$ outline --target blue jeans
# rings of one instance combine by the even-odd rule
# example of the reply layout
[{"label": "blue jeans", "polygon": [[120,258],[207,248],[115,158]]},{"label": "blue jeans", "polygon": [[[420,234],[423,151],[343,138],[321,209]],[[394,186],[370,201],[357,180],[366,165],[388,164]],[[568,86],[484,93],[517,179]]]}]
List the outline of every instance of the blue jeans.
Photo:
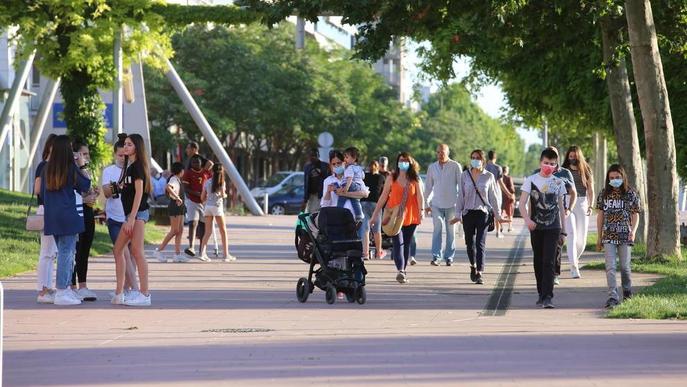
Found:
[{"label": "blue jeans", "polygon": [[450,222],[455,216],[455,208],[453,207],[444,209],[432,206],[433,229],[432,246],[432,260],[440,260],[442,257],[441,253],[442,241],[442,233],[445,228],[446,232],[446,243],[443,254],[443,259],[449,262],[452,262],[455,254],[454,233],[455,235],[455,225],[450,224]]},{"label": "blue jeans", "polygon": [[108,218],[107,221],[108,232],[111,240],[113,244],[115,243],[123,225],[123,222],[119,222]]},{"label": "blue jeans", "polygon": [[[354,216],[357,221],[363,220],[364,218],[362,207],[360,199],[349,198],[340,196],[338,196],[337,207],[342,208],[344,207],[346,202],[350,201],[353,211]],[[348,192],[358,192],[362,190],[362,186],[357,183],[351,183]]]},{"label": "blue jeans", "polygon": [[369,218],[363,214],[363,218],[359,220],[362,220],[360,226],[357,231],[358,237],[359,239],[363,240],[364,235],[369,232]]},{"label": "blue jeans", "polygon": [[400,233],[392,237],[393,246],[392,253],[392,257],[394,260],[397,270],[401,271],[405,271],[406,269],[410,254],[411,247],[417,225],[402,226]]},{"label": "blue jeans", "polygon": [[71,235],[53,235],[58,249],[57,258],[56,285],[57,289],[66,289],[71,285],[71,281],[74,270],[74,263],[76,247],[76,242],[79,234],[75,234]]},{"label": "blue jeans", "polygon": [[[376,207],[377,203],[373,202],[363,201],[361,203],[366,220],[368,223],[373,221],[372,216]],[[375,226],[370,229],[374,233],[381,233],[381,226],[382,216],[380,212],[375,220]]]}]

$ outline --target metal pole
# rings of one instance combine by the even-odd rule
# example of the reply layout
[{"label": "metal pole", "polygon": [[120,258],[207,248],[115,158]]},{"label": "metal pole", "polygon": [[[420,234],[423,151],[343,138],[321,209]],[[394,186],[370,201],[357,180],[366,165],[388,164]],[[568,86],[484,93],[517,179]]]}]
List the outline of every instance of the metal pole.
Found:
[{"label": "metal pole", "polygon": [[113,91],[113,117],[112,128],[114,133],[117,134],[123,133],[122,124],[122,73],[123,69],[122,56],[122,49],[121,45],[122,39],[122,33],[121,30],[115,33],[114,50],[114,60],[116,76],[115,77],[115,83]]},{"label": "metal pole", "polygon": [[4,144],[7,135],[9,131],[11,118],[14,114],[17,104],[18,98],[21,93],[21,91],[27,80],[35,57],[35,49],[21,66],[13,81],[12,87],[6,100],[0,117],[0,126],[1,130],[0,137],[0,148]]},{"label": "metal pole", "polygon": [[265,215],[257,203],[231,159],[224,148],[221,142],[209,124],[171,63],[168,59],[165,59],[168,69],[165,75],[185,106],[215,154],[223,164],[230,179],[241,195],[242,199],[249,209],[255,215]]},{"label": "metal pole", "polygon": [[297,16],[296,26],[295,47],[298,51],[304,49],[305,43],[305,20],[303,17]]},{"label": "metal pole", "polygon": [[[38,113],[34,121],[34,126],[32,132],[33,138],[28,158],[29,162],[31,162],[35,155],[47,121],[48,116],[55,98],[60,82],[60,77],[56,80],[49,80],[41,100]],[[22,179],[21,186],[22,188],[26,183],[30,174],[30,170],[28,170]]]},{"label": "metal pole", "polygon": [[545,120],[544,119],[543,126],[543,147],[545,148],[549,146],[548,131],[548,122]]}]

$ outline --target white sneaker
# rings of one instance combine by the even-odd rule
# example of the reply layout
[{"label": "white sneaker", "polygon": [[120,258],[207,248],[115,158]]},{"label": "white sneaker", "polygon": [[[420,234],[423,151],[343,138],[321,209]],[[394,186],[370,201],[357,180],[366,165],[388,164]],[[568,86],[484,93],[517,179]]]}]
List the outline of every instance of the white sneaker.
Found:
[{"label": "white sneaker", "polygon": [[124,299],[124,304],[128,306],[150,306],[151,304],[151,294],[147,295],[147,296],[139,292],[137,292],[131,296]]},{"label": "white sneaker", "polygon": [[185,263],[190,261],[190,258],[183,254],[176,254],[173,259],[174,262],[181,263]]},{"label": "white sneaker", "polygon": [[232,262],[237,260],[238,259],[234,256],[230,254],[228,254],[224,259],[225,262]]},{"label": "white sneaker", "polygon": [[55,298],[55,293],[47,292],[44,294],[38,294],[37,299],[37,303],[42,304],[54,304]]},{"label": "white sneaker", "polygon": [[81,304],[81,300],[75,297],[74,292],[70,289],[58,289],[55,295],[54,301],[54,305],[77,305]]},{"label": "white sneaker", "polygon": [[122,293],[114,295],[111,300],[111,304],[118,305],[124,305],[125,303],[125,296],[123,291]]},{"label": "white sneaker", "polygon": [[203,254],[198,257],[201,261],[207,262],[209,262],[212,260],[205,254]]},{"label": "white sneaker", "polygon": [[572,269],[571,267],[571,276],[573,279],[577,279],[581,278],[581,275],[578,268],[573,267]]},{"label": "white sneaker", "polygon": [[81,288],[76,292],[81,300],[86,301],[96,301],[97,297],[96,293],[91,290],[87,288]]},{"label": "white sneaker", "polygon": [[81,301],[83,301],[84,300],[82,295],[79,293],[77,289],[70,288],[70,289],[73,294],[75,298]]},{"label": "white sneaker", "polygon": [[409,265],[416,265],[417,263],[416,259],[414,257],[410,257],[409,263],[411,264]]},{"label": "white sneaker", "polygon": [[153,254],[154,257],[158,262],[165,263],[167,262],[167,258],[164,257],[160,251],[156,248]]}]

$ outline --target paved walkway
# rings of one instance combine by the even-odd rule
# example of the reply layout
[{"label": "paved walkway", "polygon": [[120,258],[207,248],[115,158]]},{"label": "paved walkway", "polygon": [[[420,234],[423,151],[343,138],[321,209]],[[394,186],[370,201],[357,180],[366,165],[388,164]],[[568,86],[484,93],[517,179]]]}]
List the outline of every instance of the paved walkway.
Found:
[{"label": "paved walkway", "polygon": [[[295,283],[308,267],[297,259],[293,248],[294,217],[230,217],[230,251],[239,258],[239,262],[150,263],[153,308],[141,309],[114,307],[104,300],[73,307],[36,305],[33,272],[3,281],[6,290],[4,382],[6,386],[67,386],[172,385],[176,386],[255,385],[549,385],[683,385],[687,372],[687,323],[678,321],[605,320],[601,307],[606,299],[604,272],[583,271],[584,279],[572,280],[566,274],[556,292],[556,310],[535,309],[536,295],[529,242],[519,223],[516,232],[499,241],[490,234],[488,268],[483,287],[470,283],[462,240],[454,267],[433,267],[427,260],[432,231],[429,222],[419,229],[419,264],[409,268],[409,285],[395,283],[395,269],[389,260],[369,262],[367,305],[341,303],[326,305],[323,292],[316,289],[306,304],[296,302]],[[114,285],[112,257],[94,258],[89,270],[90,285],[104,298]],[[648,284],[655,277],[635,274],[636,285]]]}]

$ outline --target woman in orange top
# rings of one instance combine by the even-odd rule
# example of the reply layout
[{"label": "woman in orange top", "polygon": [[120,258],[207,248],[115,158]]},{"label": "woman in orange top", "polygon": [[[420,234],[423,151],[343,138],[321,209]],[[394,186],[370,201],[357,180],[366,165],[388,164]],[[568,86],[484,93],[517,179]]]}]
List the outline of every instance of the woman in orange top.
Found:
[{"label": "woman in orange top", "polygon": [[[399,234],[392,237],[393,242],[392,257],[395,262],[398,273],[396,278],[399,283],[407,283],[406,268],[409,258],[410,248],[416,228],[422,222],[422,213],[420,209],[424,208],[424,197],[418,171],[418,164],[408,152],[401,152],[397,157],[396,167],[390,179],[386,179],[384,187],[371,218],[376,221],[383,207],[392,208],[401,204],[404,188],[409,187],[405,205],[403,225]],[[389,221],[385,219],[382,224]]]}]

